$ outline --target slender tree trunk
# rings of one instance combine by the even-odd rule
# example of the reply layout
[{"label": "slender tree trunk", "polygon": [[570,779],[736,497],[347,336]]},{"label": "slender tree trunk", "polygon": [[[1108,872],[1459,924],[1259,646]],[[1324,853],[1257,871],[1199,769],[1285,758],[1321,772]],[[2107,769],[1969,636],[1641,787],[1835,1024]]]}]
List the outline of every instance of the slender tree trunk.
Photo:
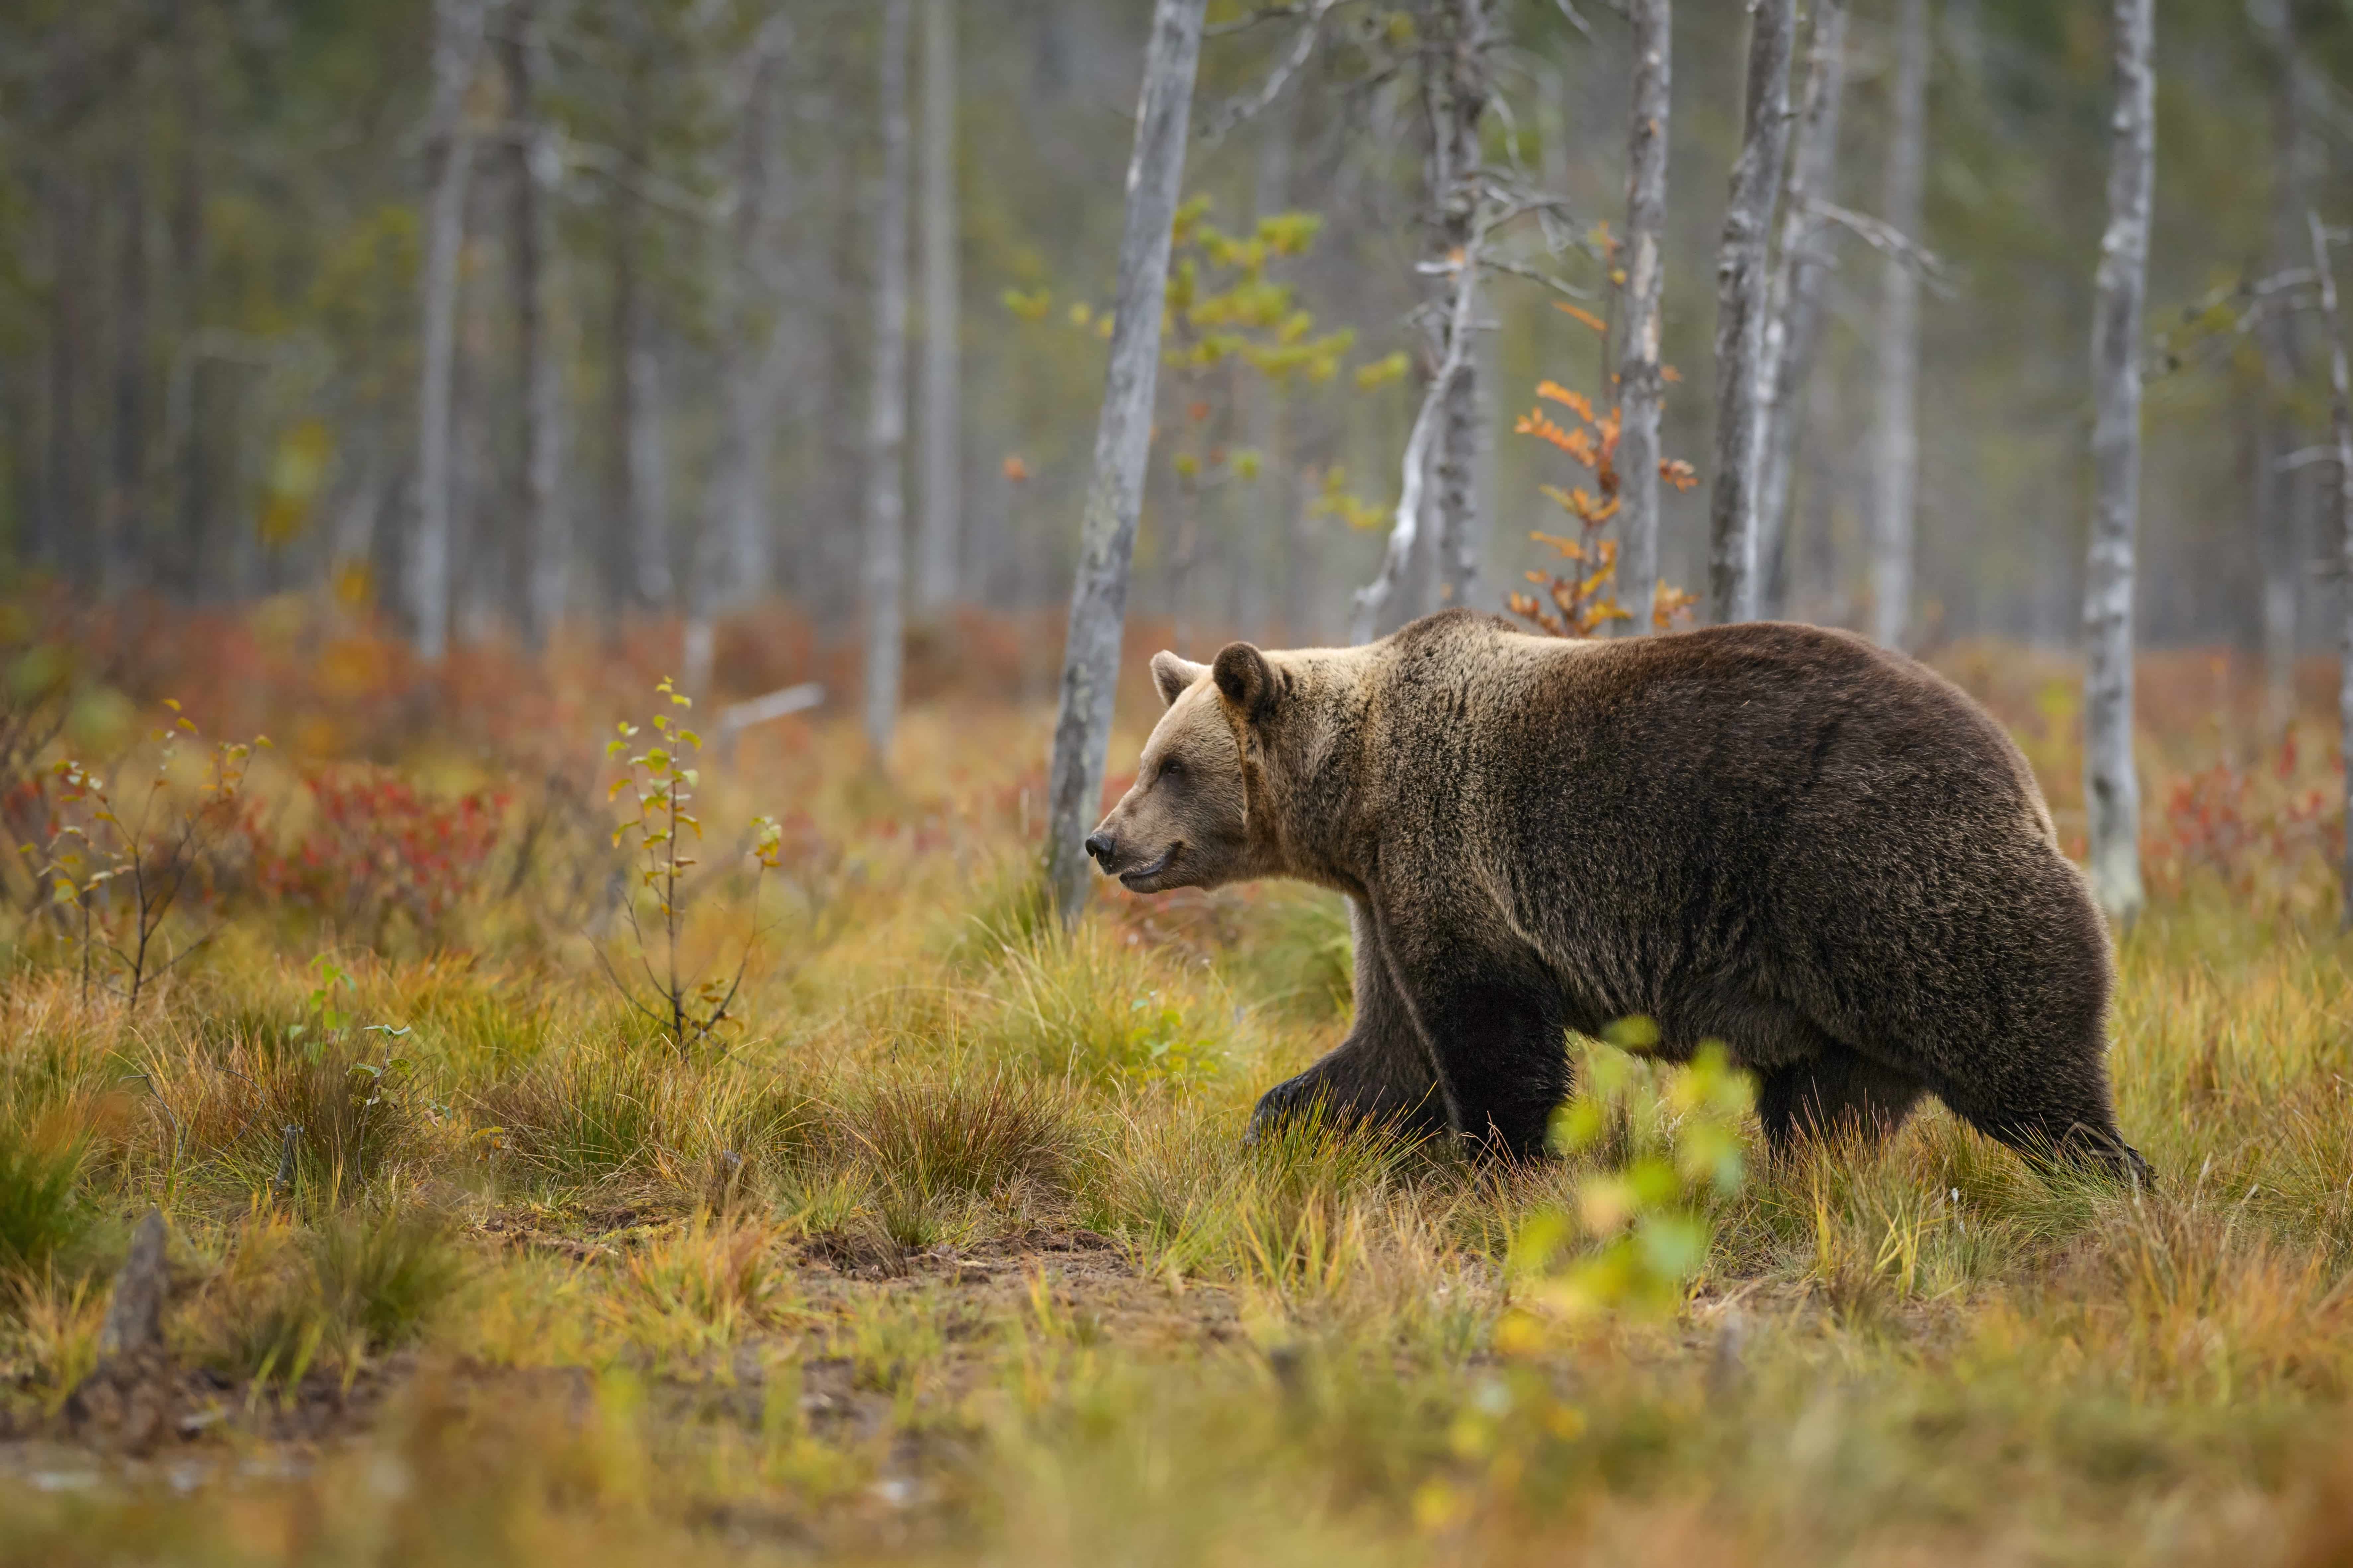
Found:
[{"label": "slender tree trunk", "polygon": [[2093,446],[2097,488],[2089,551],[2086,595],[2085,795],[2089,823],[2090,872],[2095,895],[2113,918],[2128,922],[2144,904],[2138,844],[2138,792],[2133,750],[2133,694],[2135,541],[2140,461],[2141,336],[2154,174],[2153,0],[2112,0],[2116,105],[2112,121],[2112,163],[2107,189],[2108,220],[2097,270],[2092,357],[2096,408]]},{"label": "slender tree trunk", "polygon": [[562,613],[569,542],[561,487],[562,406],[561,375],[552,315],[550,278],[557,258],[554,211],[563,159],[543,106],[550,72],[535,0],[517,0],[509,32],[499,47],[512,119],[518,133],[512,146],[511,247],[518,356],[522,365],[524,503],[520,618],[526,647],[543,652]]},{"label": "slender tree trunk", "polygon": [[1410,431],[1401,466],[1400,494],[1379,571],[1372,583],[1357,592],[1350,641],[1359,644],[1372,640],[1391,601],[1410,577],[1421,542],[1420,524],[1427,484],[1435,462],[1434,447],[1440,438],[1450,391],[1455,378],[1466,373],[1471,331],[1470,321],[1476,297],[1476,266],[1466,251],[1454,266],[1454,292],[1443,332],[1449,352],[1429,384]]},{"label": "slender tree trunk", "polygon": [[427,139],[438,163],[429,200],[421,290],[422,352],[418,405],[417,525],[409,559],[410,605],[417,652],[427,663],[438,662],[447,650],[450,610],[452,510],[452,390],[455,374],[459,266],[473,148],[463,106],[483,41],[488,0],[436,0],[433,63],[435,90]]},{"label": "slender tree trunk", "polygon": [[[1479,277],[1479,127],[1491,89],[1485,65],[1487,22],[1484,0],[1431,0],[1423,12],[1423,102],[1431,139],[1428,183],[1434,232],[1446,267],[1446,300],[1430,344],[1437,361],[1409,437],[1402,465],[1400,498],[1379,572],[1356,595],[1351,638],[1361,643],[1377,636],[1394,598],[1406,591],[1409,616],[1424,593],[1414,588],[1418,557],[1430,555],[1429,578],[1443,603],[1467,604],[1475,591],[1477,573],[1475,460],[1481,433],[1472,349]],[[1434,537],[1424,537],[1424,509],[1435,522]]]},{"label": "slender tree trunk", "polygon": [[[174,331],[183,336],[193,333],[202,317],[206,264],[206,194],[201,150],[208,139],[206,78],[195,51],[188,48],[174,60],[173,84],[177,139],[167,220]],[[167,559],[185,589],[200,582],[198,561],[209,524],[206,497],[205,444],[200,437],[206,413],[193,373],[186,383],[183,417],[174,449],[162,455],[174,468],[174,538]],[[172,421],[164,422],[167,439],[172,436]]]},{"label": "slender tree trunk", "polygon": [[[1877,361],[1870,525],[1873,637],[1884,647],[1901,647],[1909,635],[1915,556],[1918,279],[1907,258],[1889,255],[1881,263],[1881,296],[1875,343]],[[1907,238],[1919,236],[1929,46],[1926,0],[1897,0],[1896,62],[1890,91],[1890,121],[1881,216]]]},{"label": "slender tree trunk", "polygon": [[111,420],[111,468],[104,522],[100,583],[107,595],[118,595],[130,587],[142,562],[147,492],[150,280],[146,246],[148,208],[146,182],[141,158],[144,147],[123,160],[120,179],[121,244],[118,258]]},{"label": "slender tree trunk", "polygon": [[620,502],[607,542],[608,582],[613,604],[657,610],[671,603],[663,407],[651,279],[648,275],[649,205],[635,175],[651,161],[651,42],[640,34],[630,38],[621,103],[623,159],[632,174],[614,181],[610,189],[613,286],[611,445],[620,468]]},{"label": "slender tree trunk", "polygon": [[[1482,166],[1480,128],[1491,96],[1488,0],[1432,0],[1427,17],[1425,68],[1432,133],[1430,192],[1442,255],[1463,255],[1466,270],[1456,285],[1475,294],[1480,257],[1476,256]],[[1455,340],[1477,331],[1474,302],[1448,312],[1440,358],[1458,367],[1444,387],[1435,465],[1439,595],[1449,605],[1469,605],[1477,592],[1479,547],[1476,466],[1482,437],[1475,352]]]},{"label": "slender tree trunk", "polygon": [[733,195],[725,243],[715,255],[712,286],[723,334],[718,346],[721,426],[690,588],[682,660],[686,689],[698,695],[708,691],[712,676],[715,615],[766,590],[773,573],[766,488],[781,331],[773,260],[776,105],[787,33],[782,11],[770,14],[754,37],[730,106],[735,130],[729,181]]},{"label": "slender tree trunk", "polygon": [[[1285,646],[1302,646],[1300,593],[1303,585],[1302,505],[1290,448],[1290,431],[1283,389],[1271,379],[1261,377],[1253,387],[1249,405],[1251,446],[1261,454],[1262,467],[1255,492],[1269,498],[1270,516],[1276,520],[1271,544],[1272,602],[1268,613]],[[1261,116],[1253,186],[1254,215],[1262,221],[1288,210],[1303,89],[1282,92]]]},{"label": "slender tree trunk", "polygon": [[622,368],[628,401],[628,437],[626,448],[633,587],[638,603],[651,610],[670,605],[674,591],[670,559],[667,455],[664,443],[666,419],[659,350],[654,325],[640,279],[629,296],[633,305]]},{"label": "slender tree trunk", "polygon": [[1709,616],[1718,624],[1753,619],[1756,614],[1757,515],[1770,369],[1767,362],[1767,329],[1772,277],[1769,262],[1771,223],[1788,140],[1788,74],[1793,47],[1795,0],[1752,0],[1743,145],[1733,170],[1717,273],[1715,472],[1711,500]]},{"label": "slender tree trunk", "polygon": [[[2344,761],[2345,823],[2353,826],[2353,384],[2349,384],[2348,360],[2327,235],[2316,212],[2307,212],[2307,224],[2330,354],[2336,508],[2345,571],[2339,710],[2341,731],[2340,753]],[[2348,827],[2340,876],[2342,905],[2339,928],[2353,931],[2353,827]]]},{"label": "slender tree trunk", "polygon": [[47,219],[52,243],[53,276],[47,346],[47,451],[45,461],[46,523],[37,557],[79,584],[88,581],[93,499],[85,434],[85,373],[98,360],[91,342],[94,327],[88,297],[92,280],[89,198],[72,181],[54,174],[43,182]]},{"label": "slender tree trunk", "polygon": [[884,157],[877,221],[871,410],[868,434],[864,595],[866,635],[864,713],[867,740],[877,766],[885,764],[899,713],[903,651],[904,512],[902,473],[905,434],[909,141],[907,88],[911,0],[886,0],[883,15],[880,88]]},{"label": "slender tree trunk", "polygon": [[924,344],[923,375],[922,510],[914,598],[921,612],[935,614],[957,595],[961,528],[960,327],[955,146],[957,50],[955,0],[923,0],[923,137],[922,153],[922,251]]},{"label": "slender tree trunk", "polygon": [[1150,439],[1173,220],[1179,192],[1206,0],[1155,0],[1128,176],[1110,359],[1082,530],[1079,564],[1071,604],[1049,780],[1046,875],[1063,922],[1074,921],[1084,902],[1091,870],[1082,844],[1097,814],[1114,697],[1130,566]]},{"label": "slender tree trunk", "polygon": [[1659,571],[1659,496],[1660,428],[1663,390],[1661,352],[1672,34],[1670,0],[1629,0],[1633,71],[1628,146],[1628,214],[1625,232],[1628,279],[1625,287],[1623,348],[1619,366],[1621,425],[1617,460],[1620,487],[1620,580],[1635,636],[1651,631]]},{"label": "slender tree trunk", "polygon": [[1758,605],[1764,616],[1782,614],[1788,598],[1788,516],[1794,459],[1804,421],[1802,401],[1817,354],[1824,317],[1823,296],[1830,268],[1826,264],[1827,226],[1812,209],[1813,202],[1832,200],[1845,66],[1846,0],[1814,0],[1807,82],[1792,153],[1767,338],[1768,405],[1764,413],[1765,441],[1757,512]]},{"label": "slender tree trunk", "polygon": [[[2284,310],[2272,313],[2257,331],[2265,386],[2252,413],[2255,426],[2253,495],[2255,539],[2262,576],[2259,615],[2266,693],[2265,731],[2275,736],[2294,716],[2293,677],[2297,638],[2299,550],[2295,478],[2277,466],[2295,444],[2293,417],[2287,406],[2303,373],[2296,318]],[[2269,269],[2275,274],[2295,266],[2307,239],[2305,219],[2314,156],[2297,80],[2297,48],[2292,5],[2282,0],[2248,5],[2269,48],[2274,73],[2272,89],[2273,171],[2272,235]]]}]

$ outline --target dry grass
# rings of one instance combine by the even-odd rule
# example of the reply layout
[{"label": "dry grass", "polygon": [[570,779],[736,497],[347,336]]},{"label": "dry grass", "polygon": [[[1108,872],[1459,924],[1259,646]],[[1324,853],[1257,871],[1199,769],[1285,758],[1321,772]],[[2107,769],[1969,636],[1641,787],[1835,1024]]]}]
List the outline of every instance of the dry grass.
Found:
[{"label": "dry grass", "polygon": [[[719,963],[761,931],[735,1032],[681,1054],[619,1006],[586,943],[616,940],[594,897],[595,828],[521,802],[532,860],[497,866],[440,952],[332,952],[350,978],[323,1008],[312,960],[332,938],[225,889],[226,927],[133,1014],[80,991],[53,936],[19,931],[0,994],[0,1562],[736,1562],[826,1555],[907,1562],[2343,1562],[2353,1478],[2353,994],[2312,864],[2250,883],[2187,876],[2124,945],[2115,1062],[2123,1121],[2163,1179],[2158,1194],[2036,1173],[1935,1110],[1887,1145],[1766,1166],[1705,1205],[1712,1244],[1677,1312],[1527,1324],[1514,1244],[1575,1204],[1585,1179],[1673,1146],[1667,1075],[1634,1065],[1624,1114],[1594,1152],[1522,1172],[1303,1126],[1246,1150],[1236,1137],[1255,1094],[1337,1040],[1345,1018],[1346,923],[1331,900],[1284,889],[1103,901],[1070,939],[1047,930],[1022,856],[1041,716],[985,708],[914,715],[890,784],[863,773],[850,736],[807,729],[706,781],[714,866],[754,810],[796,814],[786,869],[757,912],[721,874],[697,913],[698,952]],[[146,1204],[174,1223],[173,1339],[192,1400],[226,1418],[130,1461],[58,1446],[49,1417],[95,1356],[105,1273]],[[1974,653],[1969,674],[2063,778],[2043,675]],[[2151,747],[2168,766],[2201,770],[2229,747],[2202,710]],[[452,791],[485,782],[444,759],[423,770]]]}]

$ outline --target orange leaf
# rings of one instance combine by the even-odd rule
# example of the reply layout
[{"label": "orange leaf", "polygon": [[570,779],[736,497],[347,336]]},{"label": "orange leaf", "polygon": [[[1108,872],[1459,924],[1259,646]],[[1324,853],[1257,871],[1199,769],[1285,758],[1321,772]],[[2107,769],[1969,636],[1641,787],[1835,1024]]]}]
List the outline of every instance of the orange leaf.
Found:
[{"label": "orange leaf", "polygon": [[1586,437],[1582,429],[1573,433],[1550,419],[1540,410],[1533,410],[1515,420],[1514,433],[1535,435],[1574,457],[1579,456],[1578,442]]},{"label": "orange leaf", "polygon": [[1537,384],[1536,394],[1539,397],[1557,402],[1568,407],[1588,423],[1593,423],[1595,417],[1590,402],[1583,395],[1571,391],[1550,380],[1544,380]]},{"label": "orange leaf", "polygon": [[1601,318],[1570,302],[1556,300],[1553,302],[1555,308],[1598,332],[1607,333],[1608,325]]}]

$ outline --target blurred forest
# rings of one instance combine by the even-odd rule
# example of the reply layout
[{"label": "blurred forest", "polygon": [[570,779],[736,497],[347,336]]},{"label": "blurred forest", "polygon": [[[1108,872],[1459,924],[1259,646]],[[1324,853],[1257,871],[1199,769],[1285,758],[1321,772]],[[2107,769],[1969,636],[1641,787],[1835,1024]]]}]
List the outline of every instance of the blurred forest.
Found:
[{"label": "blurred forest", "polygon": [[[420,589],[446,547],[450,640],[541,639],[558,617],[680,616],[691,628],[762,595],[783,595],[826,637],[853,640],[874,452],[902,465],[912,626],[952,605],[1044,611],[1068,595],[1103,360],[1147,4],[1130,0],[14,0],[0,22],[0,559],[92,595],[215,604],[326,589],[438,646]],[[1229,631],[1290,644],[1345,636],[1351,594],[1375,573],[1428,348],[1408,314],[1427,294],[1429,111],[1413,71],[1417,7],[1366,1],[1272,9],[1217,0],[1200,61],[1177,269],[1231,311],[1176,315],[1160,395],[1132,607],[1195,637]],[[2315,0],[2165,0],[2157,23],[2158,145],[2139,597],[2143,644],[2232,644],[2277,661],[2334,643],[2333,522],[2326,350],[2310,314],[2248,312],[2250,288],[2311,258],[2304,213],[2353,216],[2353,21]],[[2112,97],[2105,9],[2089,0],[1935,0],[1928,26],[1919,240],[1936,259],[1920,300],[1915,646],[1975,635],[2070,646],[2077,637],[2091,485],[2088,337]],[[1625,221],[1628,22],[1609,0],[1498,0],[1482,155],[1566,200],[1572,221],[1530,231],[1534,258],[1607,315],[1609,235]],[[1848,228],[1828,227],[1827,335],[1803,402],[1786,560],[1767,607],[1866,625],[1875,338],[1884,259]],[[1740,130],[1746,27],[1737,0],[1677,8],[1664,293],[1665,454],[1709,469],[1715,249]],[[1546,285],[1499,273],[1480,298],[1475,540],[1490,603],[1540,561],[1560,454],[1511,431],[1543,379],[1600,396],[1608,347]],[[1882,209],[1896,111],[1898,0],[1855,0],[1831,201],[1864,215]],[[896,286],[907,317],[903,443],[876,447],[877,292]],[[1661,574],[1683,584],[1705,577],[1707,492],[1664,491]],[[448,450],[419,442],[419,387],[447,354]],[[1287,88],[1249,114],[1312,11],[1321,29]],[[883,56],[898,26],[906,104],[895,138]],[[1433,606],[1439,574],[1425,563],[1388,621]],[[434,205],[462,217],[437,259]]]}]

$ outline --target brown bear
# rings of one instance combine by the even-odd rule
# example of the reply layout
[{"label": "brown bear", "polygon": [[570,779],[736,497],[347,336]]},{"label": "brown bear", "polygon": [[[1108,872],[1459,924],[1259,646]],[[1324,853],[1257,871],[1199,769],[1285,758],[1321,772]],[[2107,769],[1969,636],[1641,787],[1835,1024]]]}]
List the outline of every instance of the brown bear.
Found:
[{"label": "brown bear", "polygon": [[1268,653],[1237,641],[1205,667],[1163,652],[1151,664],[1166,709],[1145,749],[1135,782],[1086,842],[1103,872],[1143,893],[1285,875],[1345,893],[1356,936],[1354,1024],[1341,1046],[1260,1101],[1252,1131],[1310,1106],[1420,1133],[1449,1131],[1518,1156],[1536,1153],[1569,1086],[1566,1036],[1646,1016],[1669,1060],[1714,1037],[1759,1078],[1759,1115],[1774,1150],[1834,1127],[1883,1135],[1926,1090],[1986,1133],[2041,1158],[2061,1153],[2147,1180],[2147,1166],[2116,1130],[2103,1058],[2112,973],[2107,931],[2021,752],[1987,712],[1928,668],[1841,631],[1766,622],[1603,642],[1527,636],[1499,618],[1454,609],[1364,647]]}]

